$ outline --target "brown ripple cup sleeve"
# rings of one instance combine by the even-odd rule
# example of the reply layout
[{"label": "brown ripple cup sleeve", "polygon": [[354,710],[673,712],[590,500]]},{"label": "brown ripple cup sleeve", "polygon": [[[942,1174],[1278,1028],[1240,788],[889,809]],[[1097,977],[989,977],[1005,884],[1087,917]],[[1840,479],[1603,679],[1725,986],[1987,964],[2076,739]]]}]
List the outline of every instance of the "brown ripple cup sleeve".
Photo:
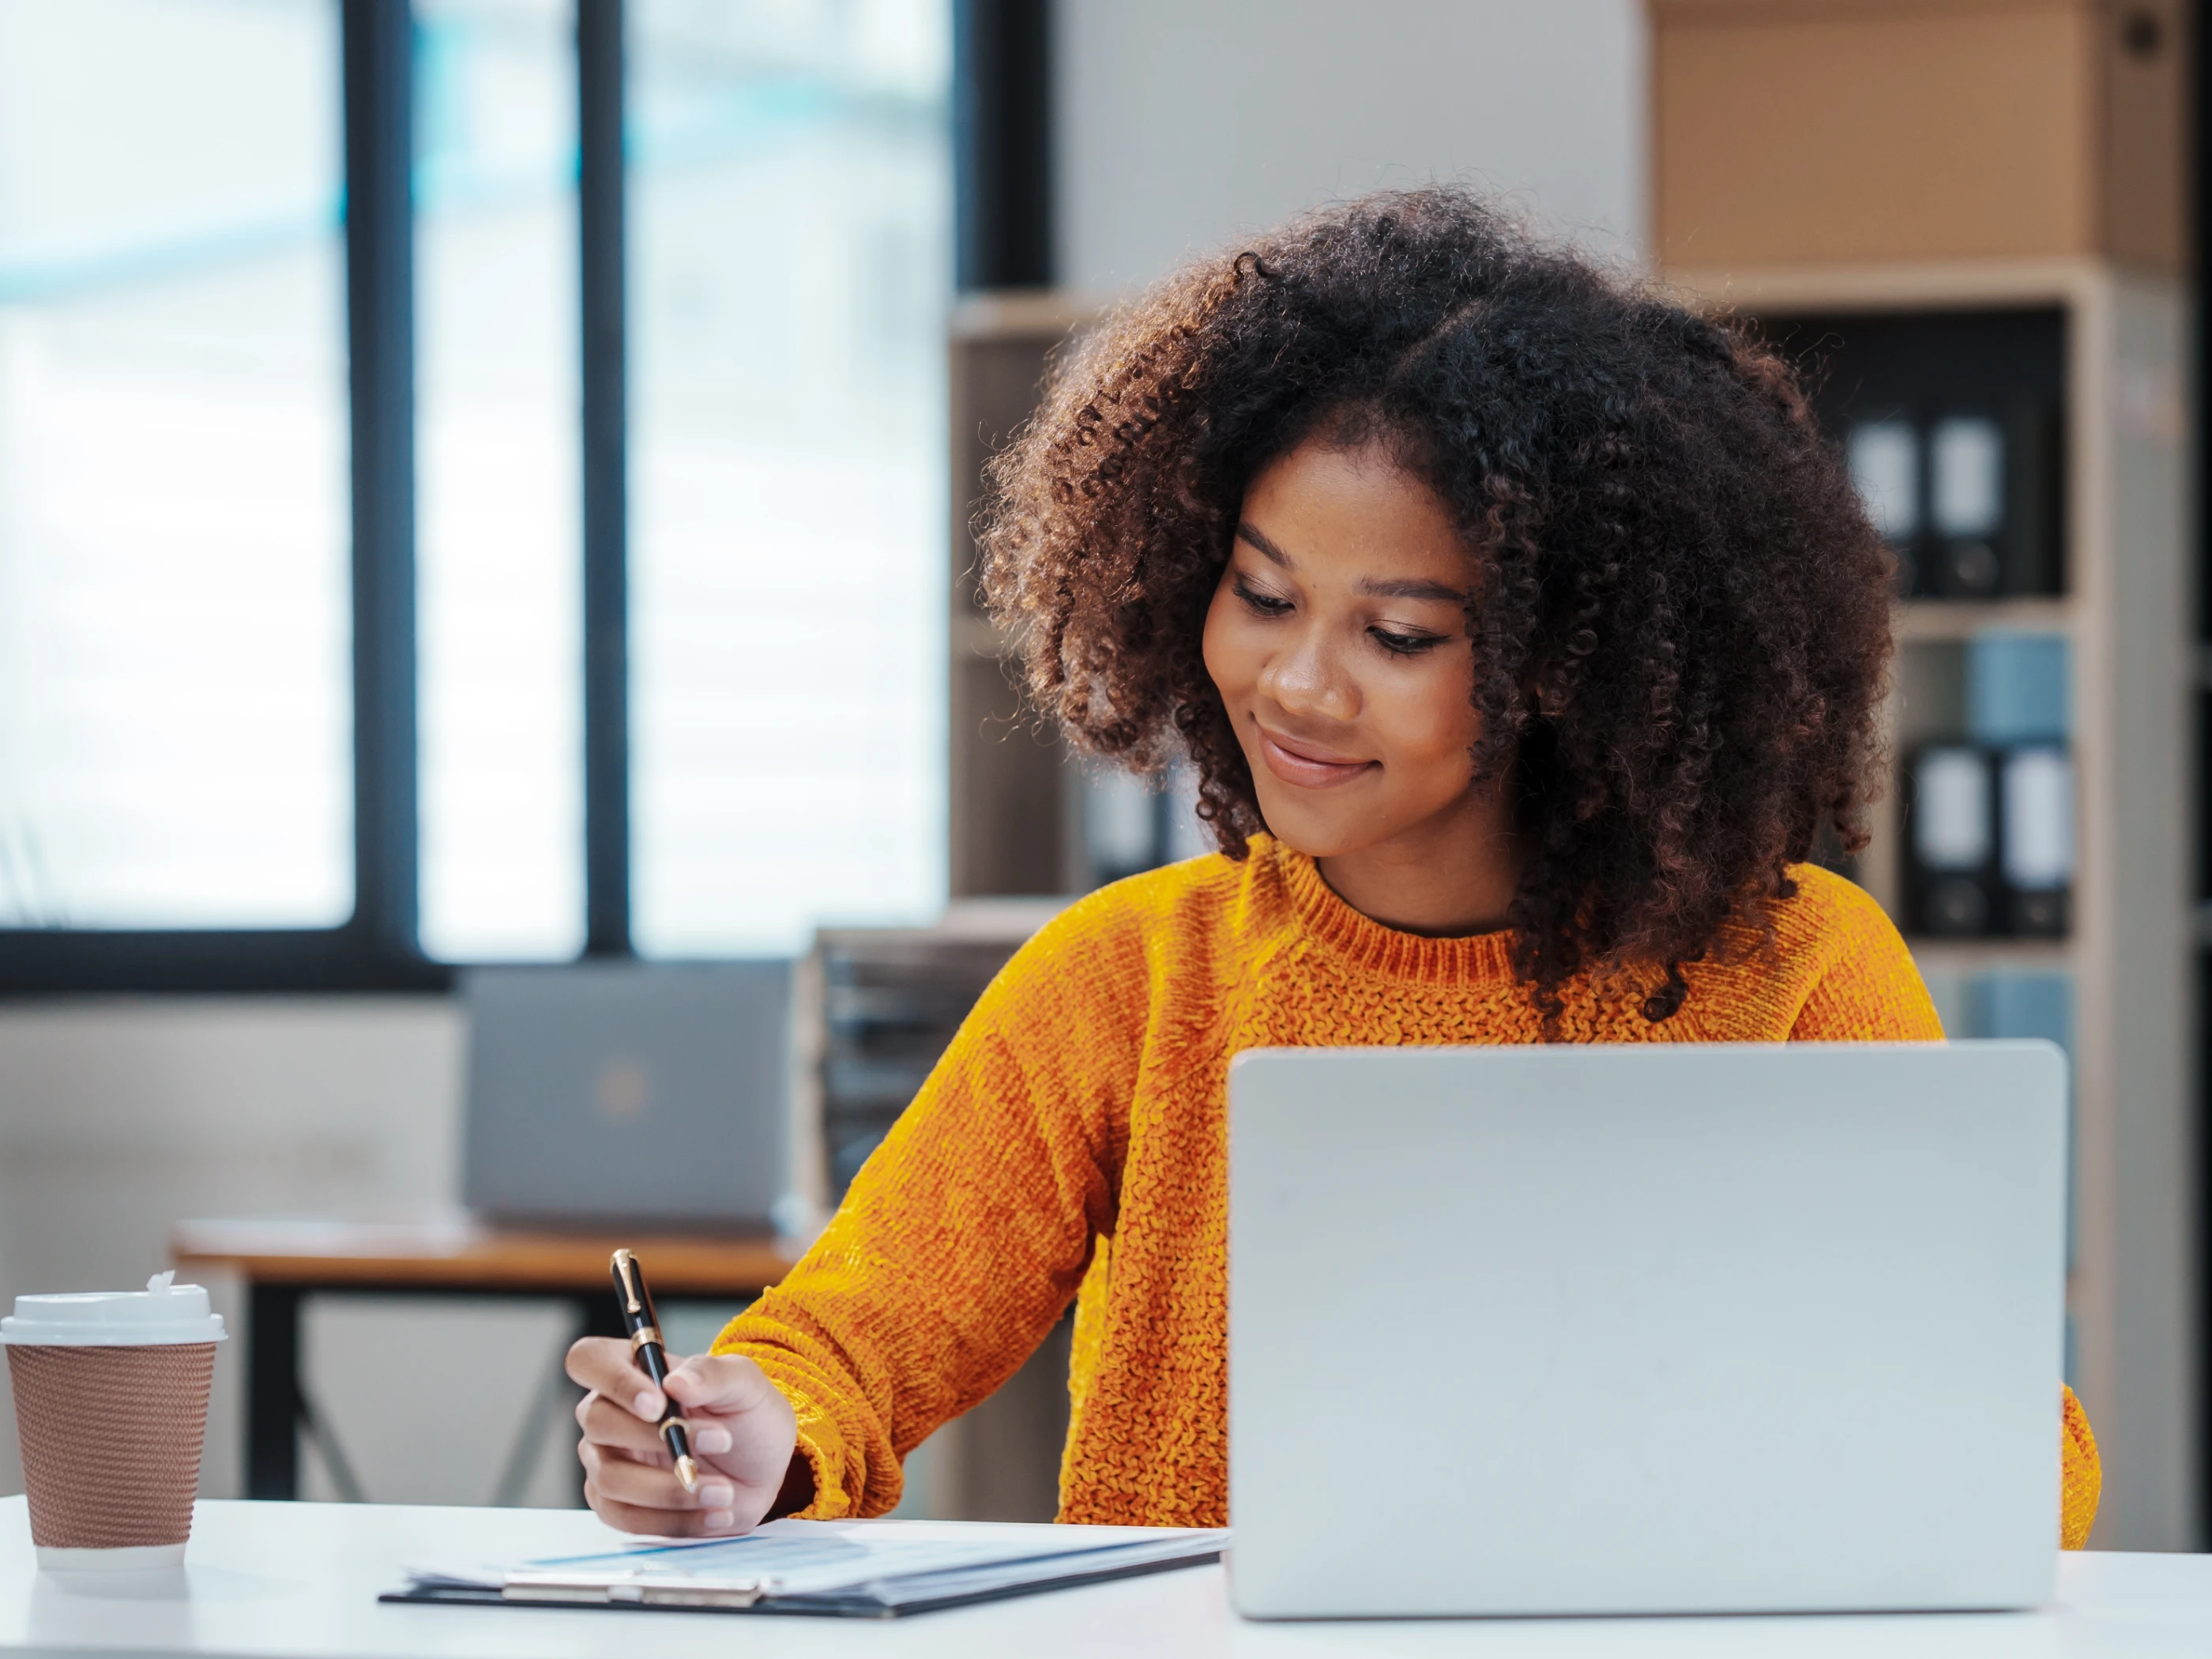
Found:
[{"label": "brown ripple cup sleeve", "polygon": [[33,1544],[43,1549],[132,1549],[183,1545],[189,1539],[204,1445],[216,1344],[210,1341],[141,1346],[9,1346],[6,1350]]},{"label": "brown ripple cup sleeve", "polygon": [[61,1572],[164,1571],[182,1565],[191,1528],[216,1344],[225,1340],[224,1322],[202,1285],[175,1284],[173,1271],[154,1274],[143,1291],[100,1291],[17,1296],[13,1314],[0,1319],[0,1346],[6,1350],[33,1539],[41,1570]]}]

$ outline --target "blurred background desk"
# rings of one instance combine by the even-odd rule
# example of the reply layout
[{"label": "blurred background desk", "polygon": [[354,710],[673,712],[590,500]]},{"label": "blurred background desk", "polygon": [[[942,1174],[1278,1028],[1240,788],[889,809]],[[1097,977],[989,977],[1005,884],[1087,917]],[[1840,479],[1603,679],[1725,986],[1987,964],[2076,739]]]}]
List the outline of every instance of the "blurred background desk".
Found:
[{"label": "blurred background desk", "polygon": [[[317,1293],[550,1297],[570,1301],[581,1334],[622,1335],[610,1280],[609,1257],[617,1246],[634,1245],[647,1260],[657,1296],[747,1298],[777,1281],[797,1255],[797,1247],[781,1241],[728,1237],[529,1231],[499,1228],[459,1218],[448,1221],[403,1224],[208,1219],[182,1223],[172,1233],[173,1256],[184,1276],[216,1270],[238,1275],[247,1292],[246,1491],[255,1498],[291,1498],[299,1496],[299,1431],[314,1435],[343,1496],[359,1499],[360,1486],[305,1388],[301,1363],[300,1314],[303,1298]],[[527,1474],[527,1455],[544,1414],[560,1400],[556,1374],[522,1422],[499,1486],[502,1502]]]}]

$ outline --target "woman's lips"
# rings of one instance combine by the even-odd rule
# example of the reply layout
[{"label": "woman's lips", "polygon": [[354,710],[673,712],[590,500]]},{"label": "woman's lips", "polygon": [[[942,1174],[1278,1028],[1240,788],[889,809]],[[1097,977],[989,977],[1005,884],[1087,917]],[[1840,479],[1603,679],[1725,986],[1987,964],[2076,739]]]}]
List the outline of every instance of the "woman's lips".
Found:
[{"label": "woman's lips", "polygon": [[1347,782],[1366,773],[1378,763],[1343,758],[1310,744],[1281,737],[1257,726],[1262,755],[1271,772],[1281,781],[1306,787],[1326,787]]}]

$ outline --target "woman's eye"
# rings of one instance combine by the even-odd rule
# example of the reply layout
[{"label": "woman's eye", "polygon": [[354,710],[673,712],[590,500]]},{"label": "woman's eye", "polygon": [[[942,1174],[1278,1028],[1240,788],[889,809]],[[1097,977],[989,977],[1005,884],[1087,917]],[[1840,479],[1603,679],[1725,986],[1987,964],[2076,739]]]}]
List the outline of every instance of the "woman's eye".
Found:
[{"label": "woman's eye", "polygon": [[1275,596],[1263,593],[1240,580],[1234,585],[1237,594],[1249,607],[1260,615],[1269,617],[1278,617],[1286,614],[1293,609],[1292,602]]},{"label": "woman's eye", "polygon": [[1391,654],[1400,656],[1413,656],[1431,649],[1443,641],[1439,635],[1404,634],[1378,628],[1370,629],[1370,635]]}]

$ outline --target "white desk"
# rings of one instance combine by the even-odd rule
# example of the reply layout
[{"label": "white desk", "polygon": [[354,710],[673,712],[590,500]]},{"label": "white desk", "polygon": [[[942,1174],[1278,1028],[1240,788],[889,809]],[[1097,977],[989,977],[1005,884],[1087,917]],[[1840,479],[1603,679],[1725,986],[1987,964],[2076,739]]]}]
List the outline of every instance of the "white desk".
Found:
[{"label": "white desk", "polygon": [[610,1535],[586,1512],[204,1502],[185,1573],[128,1592],[116,1585],[105,1595],[36,1571],[22,1498],[0,1499],[0,1654],[300,1656],[303,1659],[569,1659],[570,1655],[635,1659],[887,1656],[891,1659],[973,1659],[998,1653],[1105,1659],[1334,1659],[1334,1656],[1462,1654],[1559,1659],[1634,1655],[1702,1659],[1829,1659],[1869,1654],[1886,1659],[2081,1659],[2087,1656],[2212,1656],[2212,1557],[2089,1555],[2065,1560],[2059,1607],[2040,1614],[1777,1619],[1247,1625],[1227,1611],[1219,1568],[1194,1569],[887,1622],[749,1615],[379,1605],[376,1594],[400,1584],[406,1564],[428,1558],[563,1553],[595,1547]]}]

